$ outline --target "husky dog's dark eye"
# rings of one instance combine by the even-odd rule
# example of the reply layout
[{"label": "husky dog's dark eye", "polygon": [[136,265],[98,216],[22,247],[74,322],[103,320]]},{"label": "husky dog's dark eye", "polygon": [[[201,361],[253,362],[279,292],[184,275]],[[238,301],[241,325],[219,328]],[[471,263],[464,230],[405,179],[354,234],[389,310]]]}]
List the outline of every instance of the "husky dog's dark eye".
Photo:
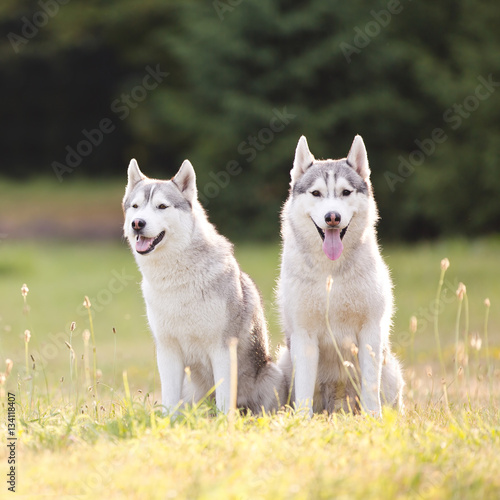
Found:
[{"label": "husky dog's dark eye", "polygon": [[321,193],[317,190],[315,190],[311,192],[312,195],[316,197],[322,196],[321,195]]},{"label": "husky dog's dark eye", "polygon": [[160,204],[158,207],[158,209],[162,209],[162,210],[167,208],[167,205],[163,204]]},{"label": "husky dog's dark eye", "polygon": [[350,190],[344,189],[342,193],[343,196],[348,196],[353,192]]},{"label": "husky dog's dark eye", "polygon": [[138,207],[138,205],[137,204],[133,204],[132,207],[132,208],[137,209]]}]

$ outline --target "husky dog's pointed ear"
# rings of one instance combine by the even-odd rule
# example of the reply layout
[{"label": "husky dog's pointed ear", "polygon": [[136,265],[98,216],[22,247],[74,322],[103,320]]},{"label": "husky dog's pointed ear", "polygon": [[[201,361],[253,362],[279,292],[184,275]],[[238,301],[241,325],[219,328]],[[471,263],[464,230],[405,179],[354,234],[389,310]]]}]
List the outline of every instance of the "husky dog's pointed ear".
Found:
[{"label": "husky dog's pointed ear", "polygon": [[291,177],[291,185],[292,187],[312,164],[314,161],[314,157],[309,150],[308,144],[305,136],[301,136],[298,142],[296,149],[293,167],[290,173]]},{"label": "husky dog's pointed ear", "polygon": [[370,170],[368,161],[366,148],[363,141],[362,137],[360,135],[356,135],[354,139],[347,157],[347,161],[354,170],[366,181],[370,178]]},{"label": "husky dog's pointed ear", "polygon": [[140,170],[137,161],[134,159],[132,159],[129,164],[128,171],[128,178],[125,195],[125,198],[130,194],[133,189],[138,183],[147,178]]},{"label": "husky dog's pointed ear", "polygon": [[190,203],[193,203],[197,197],[196,176],[194,169],[190,161],[186,159],[182,164],[179,170],[172,180]]}]

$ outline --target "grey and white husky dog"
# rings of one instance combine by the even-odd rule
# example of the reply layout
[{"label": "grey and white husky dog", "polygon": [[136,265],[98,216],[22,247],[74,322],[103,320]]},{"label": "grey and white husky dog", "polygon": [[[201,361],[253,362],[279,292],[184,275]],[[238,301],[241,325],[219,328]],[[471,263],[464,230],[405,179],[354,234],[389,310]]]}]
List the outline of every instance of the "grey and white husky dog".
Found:
[{"label": "grey and white husky dog", "polygon": [[151,179],[142,174],[135,160],[131,160],[128,170],[128,182],[123,202],[125,218],[124,231],[143,277],[142,286],[149,323],[156,342],[158,367],[161,380],[162,404],[168,412],[176,411],[183,402],[198,402],[215,386],[216,407],[222,411],[228,411],[230,395],[230,356],[228,342],[231,337],[237,338],[238,384],[237,405],[248,409],[255,413],[277,409],[286,402],[287,389],[284,374],[270,358],[266,323],[258,290],[248,275],[241,271],[235,259],[231,243],[217,232],[209,221],[197,197],[195,172],[190,162],[186,160],[172,179],[167,181]]},{"label": "grey and white husky dog", "polygon": [[[326,410],[332,412],[341,408],[365,411],[380,416],[382,403],[401,406],[403,381],[400,365],[391,352],[389,338],[393,308],[392,285],[388,269],[381,256],[377,242],[375,226],[378,216],[370,179],[370,171],[364,142],[360,136],[355,137],[347,158],[336,160],[316,160],[309,150],[306,138],[302,135],[297,146],[291,175],[290,192],[282,212],[282,261],[277,293],[280,311],[288,348],[282,351],[280,365],[292,380],[292,396],[296,406],[306,408],[309,412]],[[327,294],[327,281],[330,277],[331,293]]]}]

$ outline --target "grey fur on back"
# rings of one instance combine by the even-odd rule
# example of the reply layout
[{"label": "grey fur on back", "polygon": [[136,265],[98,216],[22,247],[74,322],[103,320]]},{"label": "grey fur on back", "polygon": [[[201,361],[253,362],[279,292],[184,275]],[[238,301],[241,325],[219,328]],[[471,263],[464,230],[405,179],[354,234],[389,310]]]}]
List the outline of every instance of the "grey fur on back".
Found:
[{"label": "grey fur on back", "polygon": [[[150,325],[157,345],[158,365],[162,382],[162,401],[168,411],[175,411],[181,401],[197,402],[216,386],[215,397],[218,408],[228,411],[229,397],[229,340],[237,337],[238,383],[237,405],[256,413],[278,409],[286,400],[286,387],[283,372],[270,358],[267,328],[261,298],[256,286],[246,273],[242,272],[234,256],[232,244],[215,230],[197,199],[194,169],[189,162],[185,162],[171,181],[160,181],[148,178],[141,173],[134,159],[129,168],[129,181],[123,203],[125,215],[124,231],[143,276],[142,287]],[[145,243],[138,246],[141,238],[150,245],[144,255],[140,253]],[[190,368],[188,377],[183,373],[186,367]],[[143,226],[139,230],[139,220]]]}]

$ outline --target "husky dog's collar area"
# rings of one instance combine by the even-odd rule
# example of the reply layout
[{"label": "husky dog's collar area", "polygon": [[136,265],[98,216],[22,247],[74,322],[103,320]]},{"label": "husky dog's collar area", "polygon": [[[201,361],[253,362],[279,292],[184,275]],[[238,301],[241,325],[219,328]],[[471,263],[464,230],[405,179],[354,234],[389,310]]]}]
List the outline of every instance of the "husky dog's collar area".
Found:
[{"label": "husky dog's collar area", "polygon": [[[325,236],[324,230],[322,230],[315,222],[311,216],[311,219],[317,230],[323,242],[325,238]],[[346,227],[341,230],[340,235],[340,239],[342,240],[345,235],[347,230],[349,226],[349,223]]]},{"label": "husky dog's collar area", "polygon": [[[149,245],[147,249],[143,250],[139,250],[136,248],[137,253],[142,254],[140,255],[145,255],[153,251],[155,248],[162,240],[165,235],[165,231],[163,231],[155,238],[149,238],[150,241],[151,240]],[[141,235],[137,235],[136,238],[136,242],[139,242],[141,238],[146,239],[148,239]]]}]

